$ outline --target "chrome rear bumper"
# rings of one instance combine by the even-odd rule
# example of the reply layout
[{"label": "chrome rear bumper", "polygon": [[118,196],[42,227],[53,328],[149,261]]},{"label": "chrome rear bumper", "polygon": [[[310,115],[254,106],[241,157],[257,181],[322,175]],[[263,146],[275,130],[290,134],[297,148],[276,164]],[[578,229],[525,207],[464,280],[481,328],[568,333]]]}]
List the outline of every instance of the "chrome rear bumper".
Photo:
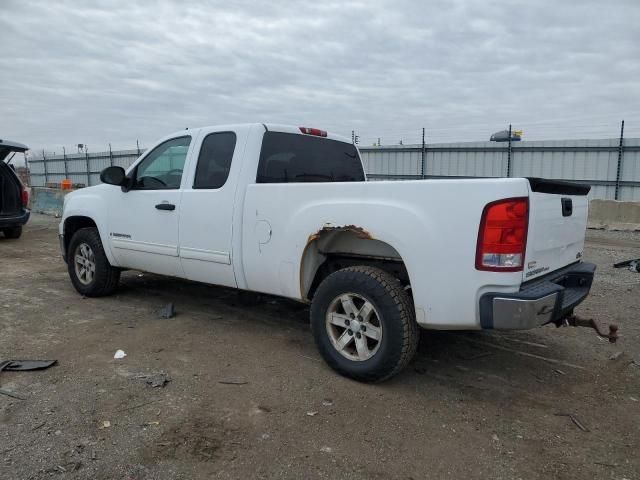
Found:
[{"label": "chrome rear bumper", "polygon": [[495,329],[528,329],[540,326],[551,322],[558,323],[573,313],[573,309],[585,299],[589,293],[596,267],[593,263],[579,262],[522,285],[520,291],[512,294],[494,293],[485,293],[480,300],[480,321],[482,328]]}]

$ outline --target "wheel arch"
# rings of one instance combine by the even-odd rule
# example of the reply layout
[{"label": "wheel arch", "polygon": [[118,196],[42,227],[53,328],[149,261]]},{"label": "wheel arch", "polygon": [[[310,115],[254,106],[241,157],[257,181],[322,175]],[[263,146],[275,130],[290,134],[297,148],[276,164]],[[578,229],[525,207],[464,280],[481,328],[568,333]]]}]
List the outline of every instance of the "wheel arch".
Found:
[{"label": "wheel arch", "polygon": [[98,228],[96,222],[91,218],[87,216],[77,215],[67,217],[64,221],[63,233],[64,235],[64,247],[66,252],[68,250],[70,241],[74,234],[79,230],[83,228]]},{"label": "wheel arch", "polygon": [[303,250],[300,262],[300,288],[302,300],[310,301],[322,280],[332,273],[346,267],[360,265],[377,267],[389,273],[400,280],[406,286],[410,285],[409,275],[403,259],[398,250],[384,240],[374,238],[369,232],[360,227],[351,225],[342,227],[325,227],[309,237]]},{"label": "wheel arch", "polygon": [[111,265],[117,266],[105,237],[104,229],[101,229],[98,223],[90,216],[82,214],[73,214],[65,218],[63,222],[63,229],[62,229],[65,253],[66,251],[67,253],[71,239],[77,231],[83,228],[96,228],[100,237],[106,255]]}]

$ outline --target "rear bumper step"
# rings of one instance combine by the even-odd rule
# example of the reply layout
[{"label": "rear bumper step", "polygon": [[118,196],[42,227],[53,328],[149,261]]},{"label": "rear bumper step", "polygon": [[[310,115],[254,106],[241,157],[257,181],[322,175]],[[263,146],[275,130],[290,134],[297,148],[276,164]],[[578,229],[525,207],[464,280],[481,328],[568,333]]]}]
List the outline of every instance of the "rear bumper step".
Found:
[{"label": "rear bumper step", "polygon": [[488,292],[480,297],[480,322],[483,329],[529,329],[552,322],[557,324],[573,313],[573,309],[585,299],[589,293],[596,268],[595,264],[584,262],[580,262],[558,270],[538,279],[523,283],[519,292],[509,294]]},{"label": "rear bumper step", "polygon": [[24,209],[19,213],[9,216],[0,216],[0,228],[5,228],[18,226],[23,225],[27,223],[30,217],[30,210]]}]

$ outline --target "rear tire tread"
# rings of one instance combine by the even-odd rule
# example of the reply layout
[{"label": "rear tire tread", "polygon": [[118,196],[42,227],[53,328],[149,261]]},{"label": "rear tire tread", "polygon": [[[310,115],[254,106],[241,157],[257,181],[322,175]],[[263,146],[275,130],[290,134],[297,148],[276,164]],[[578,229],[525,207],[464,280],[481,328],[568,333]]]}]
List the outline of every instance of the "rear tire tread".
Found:
[{"label": "rear tire tread", "polygon": [[[407,366],[414,357],[418,347],[419,337],[419,328],[415,319],[415,313],[413,304],[409,296],[398,279],[385,271],[375,267],[365,265],[349,267],[335,272],[327,277],[320,285],[314,297],[321,296],[325,290],[331,288],[334,276],[338,274],[342,276],[346,274],[353,277],[351,284],[373,290],[377,289],[382,293],[379,307],[386,315],[391,311],[402,326],[402,344],[399,356],[395,361],[391,370],[388,363],[383,367],[367,373],[361,372],[356,374],[345,368],[337,361],[323,351],[324,347],[316,340],[325,361],[340,374],[358,380],[369,382],[381,382],[390,378],[397,374]],[[312,317],[320,312],[314,312],[312,304]]]}]

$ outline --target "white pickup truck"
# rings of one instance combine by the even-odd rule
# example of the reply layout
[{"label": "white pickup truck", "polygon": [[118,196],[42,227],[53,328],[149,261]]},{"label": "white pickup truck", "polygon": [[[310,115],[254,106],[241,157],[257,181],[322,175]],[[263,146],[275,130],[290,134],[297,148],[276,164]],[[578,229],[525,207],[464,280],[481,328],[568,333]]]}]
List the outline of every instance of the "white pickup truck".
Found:
[{"label": "white pickup truck", "polygon": [[459,178],[410,181],[367,181],[358,150],[348,139],[312,128],[262,124],[210,127],[181,131],[166,137],[141,156],[127,171],[114,165],[101,173],[102,184],[67,194],[59,230],[61,247],[73,286],[86,297],[112,294],[124,269],[139,270],[310,302],[311,329],[322,357],[339,373],[363,381],[383,380],[399,372],[411,359],[417,347],[420,327],[428,329],[527,329],[550,323],[561,324],[589,293],[596,266],[582,261],[587,216],[589,187],[549,180],[516,178]]}]

